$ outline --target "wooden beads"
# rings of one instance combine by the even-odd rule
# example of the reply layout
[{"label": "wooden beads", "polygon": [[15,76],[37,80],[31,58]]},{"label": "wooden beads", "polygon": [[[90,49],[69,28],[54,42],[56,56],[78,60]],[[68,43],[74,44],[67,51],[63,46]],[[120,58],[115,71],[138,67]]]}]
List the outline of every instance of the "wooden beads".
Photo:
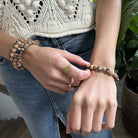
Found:
[{"label": "wooden beads", "polygon": [[19,39],[15,42],[11,48],[10,54],[9,55],[9,59],[13,66],[16,70],[25,70],[25,69],[21,64],[21,59],[22,55],[26,48],[32,45],[38,45],[38,43],[32,40],[27,38],[22,38],[24,39]]},{"label": "wooden beads", "polygon": [[98,65],[98,66],[91,64],[92,65],[89,64],[87,65],[86,65],[85,69],[88,69],[100,72],[102,72],[108,75],[113,77],[116,83],[117,82],[119,81],[119,76],[112,70],[108,68]]}]

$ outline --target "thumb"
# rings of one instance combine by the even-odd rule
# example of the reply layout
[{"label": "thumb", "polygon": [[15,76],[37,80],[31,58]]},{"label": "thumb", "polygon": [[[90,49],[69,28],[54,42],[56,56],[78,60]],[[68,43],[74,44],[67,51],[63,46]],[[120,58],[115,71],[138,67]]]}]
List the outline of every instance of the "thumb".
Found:
[{"label": "thumb", "polygon": [[73,65],[71,65],[71,73],[68,75],[74,78],[74,80],[75,80],[78,81],[76,80],[81,81],[87,79],[90,77],[91,73],[89,69],[83,70],[78,68]]},{"label": "thumb", "polygon": [[64,55],[64,59],[65,58],[70,62],[75,63],[81,66],[86,66],[87,64],[91,64],[89,62],[84,60],[84,59],[77,55],[70,53],[66,51]]}]

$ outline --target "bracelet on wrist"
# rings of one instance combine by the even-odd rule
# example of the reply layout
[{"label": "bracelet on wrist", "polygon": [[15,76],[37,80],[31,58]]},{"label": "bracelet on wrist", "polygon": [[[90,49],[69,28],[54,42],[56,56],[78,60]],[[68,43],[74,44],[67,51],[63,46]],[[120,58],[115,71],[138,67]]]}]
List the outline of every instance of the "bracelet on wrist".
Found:
[{"label": "bracelet on wrist", "polygon": [[21,58],[23,54],[23,53],[27,47],[28,48],[30,46],[34,45],[38,45],[38,43],[28,38],[21,38],[23,39],[18,39],[13,45],[11,48],[9,56],[9,59],[13,66],[16,70],[24,70],[26,69],[22,66],[21,62]]},{"label": "bracelet on wrist", "polygon": [[115,82],[117,83],[119,80],[119,76],[112,70],[108,68],[104,67],[100,65],[97,66],[92,64],[89,64],[85,66],[85,69],[88,69],[100,72],[102,72],[114,78]]}]

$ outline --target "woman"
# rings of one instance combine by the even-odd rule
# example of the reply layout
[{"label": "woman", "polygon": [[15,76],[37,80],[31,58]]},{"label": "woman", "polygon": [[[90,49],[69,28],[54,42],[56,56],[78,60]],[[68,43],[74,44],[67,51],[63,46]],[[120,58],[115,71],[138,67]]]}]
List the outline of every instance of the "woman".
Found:
[{"label": "woman", "polygon": [[[82,138],[86,136],[89,138],[111,138],[111,132],[107,130],[114,128],[116,109],[117,109],[116,92],[116,86],[113,77],[103,73],[104,72],[91,71],[88,69],[83,70],[82,67],[92,63],[95,66],[99,65],[114,71],[115,63],[115,55],[116,43],[119,29],[121,10],[121,0],[97,0],[96,17],[95,21],[94,16],[93,0],[9,0],[1,0],[0,5],[1,15],[0,19],[1,23],[0,42],[0,57],[1,55],[0,73],[3,78],[11,96],[21,112],[33,138],[60,138],[58,123],[58,117],[66,126],[66,133],[71,134],[73,138]],[[95,25],[96,20],[96,38],[94,29]],[[24,38],[30,38],[32,40],[25,39]],[[23,38],[21,41],[17,39]],[[40,43],[35,43],[35,40]],[[17,69],[23,69],[20,71]]]}]

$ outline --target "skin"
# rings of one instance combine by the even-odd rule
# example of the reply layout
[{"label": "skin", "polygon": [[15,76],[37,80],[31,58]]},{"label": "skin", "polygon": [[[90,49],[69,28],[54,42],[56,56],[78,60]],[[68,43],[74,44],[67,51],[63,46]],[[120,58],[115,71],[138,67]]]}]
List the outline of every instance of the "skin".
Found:
[{"label": "skin", "polygon": [[[71,66],[71,74],[65,74],[64,69],[71,62],[75,63],[81,66],[84,66],[89,63],[78,56],[70,53],[66,51],[52,48],[45,47],[41,47],[34,45],[25,50],[23,54],[22,61],[23,66],[30,71],[35,78],[42,84],[44,88],[48,89],[61,94],[65,94],[70,91],[74,90],[74,88],[80,84],[79,88],[73,96],[71,104],[69,110],[67,114],[67,126],[66,133],[71,133],[72,131],[76,133],[81,133],[85,136],[89,135],[91,132],[98,133],[102,128],[106,130],[112,129],[114,127],[116,110],[117,109],[116,92],[116,86],[113,78],[100,72],[96,72],[88,70],[81,70],[72,65]],[[94,48],[93,53],[89,62],[95,65],[101,65],[109,68],[114,70],[115,64],[115,55],[116,43],[119,29],[121,10],[121,0],[97,0],[96,23],[96,39]],[[16,39],[0,31],[0,55],[8,59],[9,58],[10,48],[16,40]],[[68,87],[72,76],[75,80],[72,87]],[[102,123],[102,119],[104,114],[106,115],[106,122]]]},{"label": "skin", "polygon": [[[85,136],[89,135],[91,132],[96,133],[100,132],[101,128],[105,130],[109,130],[113,128],[115,124],[115,119],[117,106],[116,91],[116,86],[114,81],[113,78],[100,72],[96,72],[92,71],[91,75],[88,79],[83,81],[79,87],[79,88],[75,94],[73,95],[72,102],[67,115],[67,126],[66,133],[71,133],[72,130],[76,133],[81,133]],[[113,70],[114,70],[115,66],[115,52],[118,33],[119,29],[121,12],[121,0],[98,0],[97,2],[96,19],[96,39],[94,48],[93,53],[91,57],[90,62],[94,64],[95,65],[101,65],[109,68]],[[102,119],[104,114],[106,115],[106,122],[102,123]]]}]

